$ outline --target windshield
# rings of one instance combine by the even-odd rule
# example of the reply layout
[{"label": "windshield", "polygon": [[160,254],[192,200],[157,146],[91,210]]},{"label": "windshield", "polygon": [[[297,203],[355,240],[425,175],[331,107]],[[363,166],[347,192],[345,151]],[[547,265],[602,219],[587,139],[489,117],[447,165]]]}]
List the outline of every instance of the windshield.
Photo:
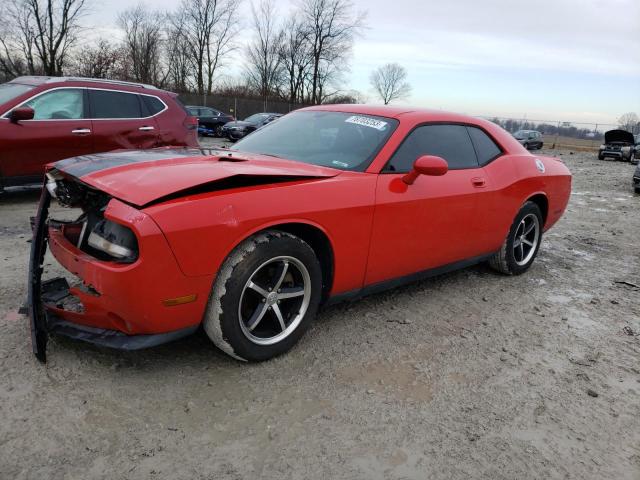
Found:
[{"label": "windshield", "polygon": [[514,133],[514,137],[518,139],[527,138],[529,134],[529,131],[526,131],[522,130]]},{"label": "windshield", "polygon": [[0,84],[0,105],[12,100],[34,88],[33,86],[24,85],[15,83],[7,83],[3,84]]},{"label": "windshield", "polygon": [[311,164],[347,170],[363,171],[367,167],[398,125],[398,120],[382,117],[349,113],[322,111],[301,111],[286,115],[249,135],[232,147],[233,150],[275,156]]},{"label": "windshield", "polygon": [[254,123],[258,123],[262,121],[267,118],[268,115],[264,114],[254,114],[249,117],[245,118],[244,122]]}]

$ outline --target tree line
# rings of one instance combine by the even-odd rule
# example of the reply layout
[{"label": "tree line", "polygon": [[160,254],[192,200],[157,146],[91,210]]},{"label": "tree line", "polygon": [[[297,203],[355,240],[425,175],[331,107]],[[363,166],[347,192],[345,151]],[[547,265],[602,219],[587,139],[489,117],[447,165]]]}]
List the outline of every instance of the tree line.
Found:
[{"label": "tree line", "polygon": [[[9,0],[7,7],[0,10],[0,80],[5,81],[21,75],[78,76],[140,82],[179,92],[190,92],[207,95],[213,92],[230,95],[277,97],[292,103],[318,104],[333,101],[355,101],[357,94],[343,90],[344,77],[355,39],[365,26],[365,13],[358,12],[350,0],[300,0],[289,13],[277,11],[273,0],[255,0],[251,5],[251,19],[241,19],[240,0],[183,0],[174,11],[164,12],[140,4],[118,13],[117,26],[121,33],[119,39],[93,38],[86,30],[83,21],[92,0]],[[225,75],[225,66],[242,64],[242,73],[236,77]],[[249,31],[241,31],[241,20],[250,23]],[[93,39],[90,43],[80,40]]]}]

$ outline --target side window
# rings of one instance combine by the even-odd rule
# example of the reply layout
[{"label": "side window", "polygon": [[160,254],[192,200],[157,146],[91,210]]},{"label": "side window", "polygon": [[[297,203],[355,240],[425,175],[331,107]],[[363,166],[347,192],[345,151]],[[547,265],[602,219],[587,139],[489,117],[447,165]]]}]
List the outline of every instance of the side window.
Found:
[{"label": "side window", "polygon": [[146,107],[148,115],[153,116],[165,109],[165,105],[161,100],[156,97],[144,95],[140,97],[142,99]]},{"label": "side window", "polygon": [[500,155],[502,151],[496,144],[485,132],[478,128],[472,127],[467,127],[467,129],[474,145],[479,163],[482,167]]},{"label": "side window", "polygon": [[34,111],[34,120],[73,119],[80,119],[84,118],[84,94],[82,89],[60,89],[45,93],[25,103],[24,106],[31,107]]},{"label": "side window", "polygon": [[410,171],[416,159],[423,155],[433,155],[440,156],[448,162],[450,169],[478,168],[478,161],[470,137],[464,125],[426,125],[417,128],[410,133],[392,157],[385,170],[395,172],[406,172]]},{"label": "side window", "polygon": [[104,90],[91,90],[90,88],[89,93],[91,112],[91,117],[97,119],[117,119],[140,118],[142,117],[141,107],[138,95],[130,93]]}]

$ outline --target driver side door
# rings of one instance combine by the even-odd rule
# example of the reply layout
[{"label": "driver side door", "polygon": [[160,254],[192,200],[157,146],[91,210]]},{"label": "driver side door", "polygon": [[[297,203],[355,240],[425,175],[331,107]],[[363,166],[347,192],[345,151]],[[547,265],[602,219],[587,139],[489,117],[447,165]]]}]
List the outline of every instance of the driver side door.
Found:
[{"label": "driver side door", "polygon": [[35,96],[22,104],[22,106],[34,108],[34,118],[16,123],[8,122],[6,126],[6,137],[2,151],[2,174],[10,183],[12,177],[19,177],[24,180],[40,182],[44,172],[44,166],[48,163],[70,157],[93,153],[92,122],[87,119],[86,100],[86,90],[82,88],[60,88],[47,91]]},{"label": "driver side door", "polygon": [[[489,189],[488,179],[478,161],[469,133],[464,125],[432,124],[419,126],[410,133],[379,175],[376,190],[376,201],[368,265],[364,285],[368,285],[440,267],[477,256],[482,252],[482,223],[478,215],[490,200],[486,193]],[[449,171],[443,176],[435,177],[420,174],[412,185],[405,184],[402,179],[411,169],[416,159],[423,155],[435,155],[444,158],[449,166]]]}]

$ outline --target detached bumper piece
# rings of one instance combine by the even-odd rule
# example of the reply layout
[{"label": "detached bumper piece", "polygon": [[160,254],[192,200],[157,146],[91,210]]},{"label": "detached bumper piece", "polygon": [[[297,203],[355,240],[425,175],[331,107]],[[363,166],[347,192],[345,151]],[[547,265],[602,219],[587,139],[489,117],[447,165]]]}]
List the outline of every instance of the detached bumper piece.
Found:
[{"label": "detached bumper piece", "polygon": [[111,348],[125,350],[136,350],[160,345],[194,333],[199,328],[197,324],[167,332],[148,334],[144,333],[130,334],[117,330],[73,322],[65,318],[73,320],[86,315],[83,299],[94,297],[99,300],[100,294],[82,287],[71,289],[66,279],[58,278],[42,281],[44,257],[50,240],[59,248],[59,234],[55,227],[52,231],[55,236],[50,239],[50,226],[58,223],[48,219],[51,196],[47,189],[43,188],[37,214],[32,224],[33,230],[28,281],[28,311],[30,319],[32,349],[39,362],[45,363],[47,343],[49,334],[53,333]]}]

